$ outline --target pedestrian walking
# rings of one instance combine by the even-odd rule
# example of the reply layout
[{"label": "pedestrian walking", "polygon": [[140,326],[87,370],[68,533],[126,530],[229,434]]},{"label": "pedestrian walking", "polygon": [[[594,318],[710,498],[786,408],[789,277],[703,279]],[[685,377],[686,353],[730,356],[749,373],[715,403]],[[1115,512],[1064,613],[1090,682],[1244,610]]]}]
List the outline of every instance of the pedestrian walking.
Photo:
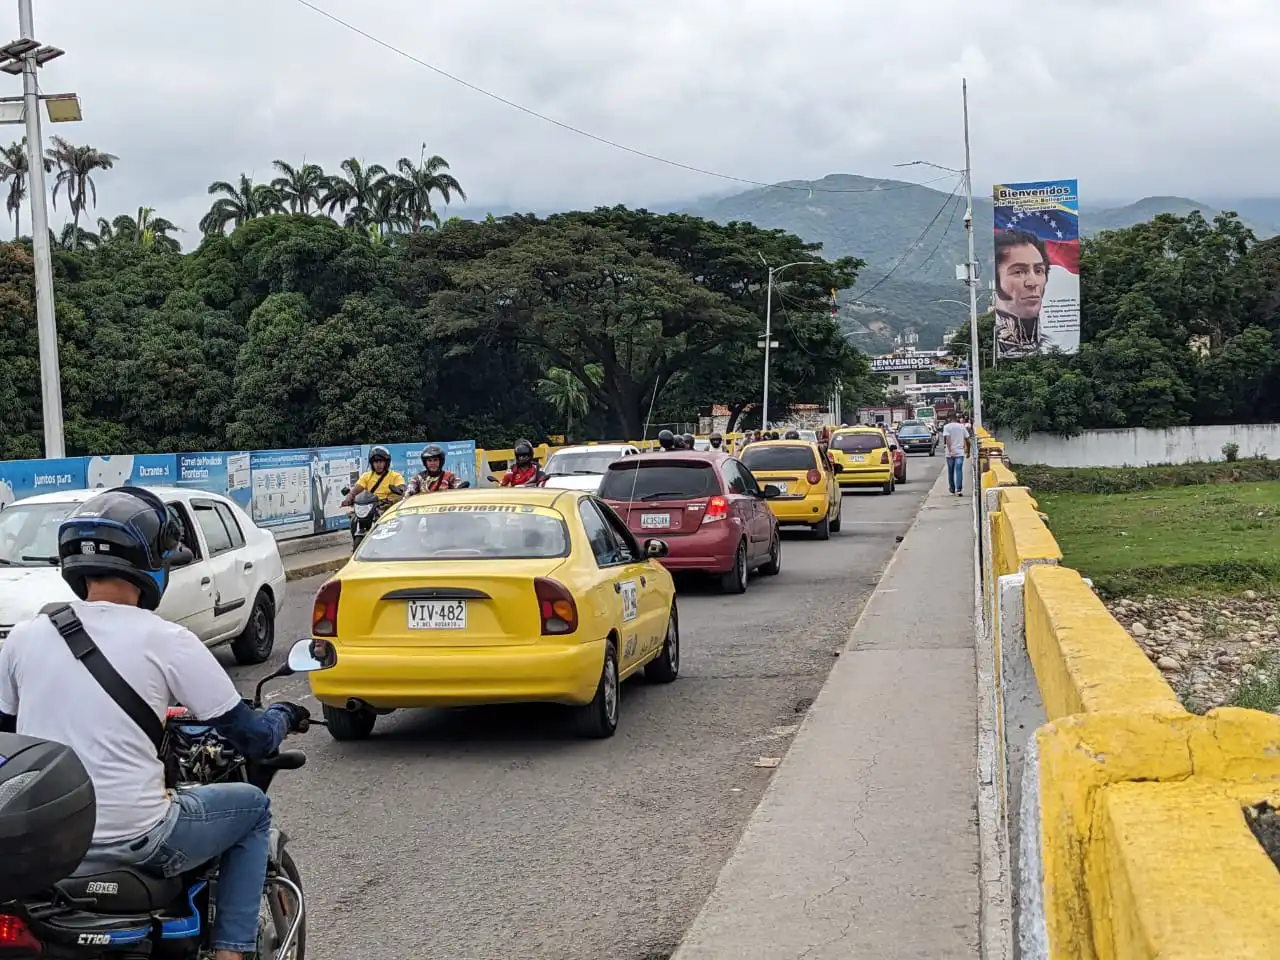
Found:
[{"label": "pedestrian walking", "polygon": [[943,433],[949,489],[951,494],[958,496],[963,494],[964,465],[970,442],[968,428],[958,420],[953,420],[944,427]]}]

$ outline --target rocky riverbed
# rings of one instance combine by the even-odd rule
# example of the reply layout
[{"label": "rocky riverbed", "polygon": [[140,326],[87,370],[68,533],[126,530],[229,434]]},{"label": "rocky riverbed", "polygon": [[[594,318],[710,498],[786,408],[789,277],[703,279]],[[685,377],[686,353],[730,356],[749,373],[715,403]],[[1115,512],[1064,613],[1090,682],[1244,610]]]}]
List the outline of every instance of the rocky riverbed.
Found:
[{"label": "rocky riverbed", "polygon": [[[1107,602],[1108,609],[1129,632],[1189,708],[1199,712],[1234,702],[1244,684],[1251,692],[1266,687],[1275,688],[1275,699],[1280,700],[1280,602],[1273,596],[1263,596],[1247,590],[1241,597],[1173,599],[1154,597],[1119,599]],[[1265,707],[1280,711],[1278,706],[1266,702]]]}]

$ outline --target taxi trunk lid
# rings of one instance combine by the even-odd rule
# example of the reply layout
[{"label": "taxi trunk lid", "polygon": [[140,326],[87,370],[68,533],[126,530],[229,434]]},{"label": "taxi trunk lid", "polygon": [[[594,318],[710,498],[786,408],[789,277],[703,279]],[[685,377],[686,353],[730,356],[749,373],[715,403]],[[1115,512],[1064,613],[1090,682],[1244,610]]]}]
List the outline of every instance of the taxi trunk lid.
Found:
[{"label": "taxi trunk lid", "polygon": [[565,561],[561,558],[529,560],[467,560],[404,562],[355,563],[343,573],[338,612],[338,632],[341,643],[357,647],[476,647],[533,644],[541,639],[541,618],[533,580],[539,577],[551,577]]}]

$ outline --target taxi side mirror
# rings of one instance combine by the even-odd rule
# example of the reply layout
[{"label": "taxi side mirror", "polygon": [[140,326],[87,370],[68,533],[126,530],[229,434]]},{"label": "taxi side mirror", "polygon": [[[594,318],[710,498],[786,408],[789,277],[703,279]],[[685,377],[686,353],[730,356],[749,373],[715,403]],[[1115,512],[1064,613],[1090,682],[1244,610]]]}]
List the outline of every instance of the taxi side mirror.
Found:
[{"label": "taxi side mirror", "polygon": [[832,462],[831,466],[834,473],[839,474],[845,471],[843,465],[838,462]]},{"label": "taxi side mirror", "polygon": [[763,497],[766,499],[774,499],[780,497],[782,494],[782,490],[774,484],[767,484],[762,488]]}]

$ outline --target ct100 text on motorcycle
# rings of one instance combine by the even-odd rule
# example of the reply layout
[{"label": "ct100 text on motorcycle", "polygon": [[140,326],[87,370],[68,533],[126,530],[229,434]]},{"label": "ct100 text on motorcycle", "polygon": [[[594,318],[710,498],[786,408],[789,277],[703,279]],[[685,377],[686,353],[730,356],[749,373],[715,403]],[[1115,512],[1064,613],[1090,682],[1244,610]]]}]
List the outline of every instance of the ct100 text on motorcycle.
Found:
[{"label": "ct100 text on motorcycle", "polygon": [[[287,733],[304,731],[311,721],[305,708],[284,702],[258,712],[263,680],[252,702],[244,702],[214,656],[192,633],[153,614],[168,584],[168,561],[183,548],[181,521],[150,491],[127,486],[104,492],[81,505],[58,531],[63,576],[80,600],[47,606],[38,617],[14,627],[0,655],[0,856],[0,957],[200,958],[302,958],[305,897],[283,833],[273,826],[265,792],[277,770],[301,767],[304,755],[277,750]],[[333,665],[333,648],[300,641],[274,677]],[[184,704],[166,728],[161,719],[172,701]]]}]

